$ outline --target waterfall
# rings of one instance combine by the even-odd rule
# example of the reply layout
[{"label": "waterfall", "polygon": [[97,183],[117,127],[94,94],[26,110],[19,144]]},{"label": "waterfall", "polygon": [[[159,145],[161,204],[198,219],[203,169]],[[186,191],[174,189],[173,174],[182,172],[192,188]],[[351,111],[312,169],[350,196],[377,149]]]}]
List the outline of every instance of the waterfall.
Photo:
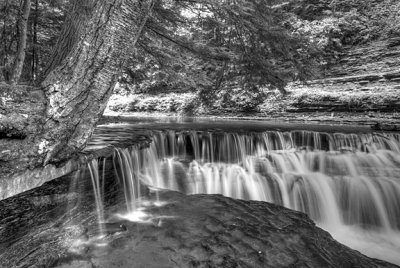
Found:
[{"label": "waterfall", "polygon": [[103,226],[104,220],[104,184],[105,180],[104,175],[105,170],[104,169],[105,165],[103,161],[103,170],[102,175],[100,178],[99,169],[99,164],[98,159],[92,159],[92,160],[88,162],[88,168],[90,172],[90,175],[93,188],[93,193],[94,193],[98,225],[99,231],[99,235],[102,236],[105,234]]},{"label": "waterfall", "polygon": [[[132,176],[151,186],[181,191],[188,194],[221,194],[234,198],[267,201],[307,213],[315,221],[329,225],[345,224],[350,225],[361,225],[365,228],[380,228],[385,230],[400,229],[400,134],[333,134],[303,131],[283,132],[276,131],[246,134],[230,133],[158,131],[154,135],[154,141],[148,149],[140,150],[121,149],[117,151],[118,160],[127,172],[124,177]],[[135,186],[131,183],[123,182],[129,188]]]},{"label": "waterfall", "polygon": [[[139,161],[138,155],[132,152],[132,150],[126,149],[115,150],[116,152],[114,159],[118,161],[119,165],[119,169],[116,169],[116,174],[119,182],[122,186],[126,203],[128,213],[134,213],[138,206],[140,206],[140,199],[141,195],[140,190],[140,182],[137,177],[138,177],[138,173]],[[113,166],[116,167],[116,165]]]},{"label": "waterfall", "polygon": [[[400,222],[400,135],[392,133],[364,134],[323,133],[307,131],[296,131],[288,132],[272,131],[252,133],[225,133],[201,131],[170,131],[155,131],[152,144],[149,148],[141,150],[133,149],[117,149],[116,158],[125,171],[122,180],[127,190],[135,186],[139,180],[151,186],[179,191],[189,194],[220,194],[234,198],[272,202],[307,214],[320,226],[328,230],[340,241],[346,244],[347,235],[343,230],[354,228],[359,232],[376,233],[390,239],[399,238]],[[360,248],[362,252],[374,256],[374,249]],[[136,197],[132,194],[127,194],[127,201]],[[399,242],[394,246],[400,251]]]}]

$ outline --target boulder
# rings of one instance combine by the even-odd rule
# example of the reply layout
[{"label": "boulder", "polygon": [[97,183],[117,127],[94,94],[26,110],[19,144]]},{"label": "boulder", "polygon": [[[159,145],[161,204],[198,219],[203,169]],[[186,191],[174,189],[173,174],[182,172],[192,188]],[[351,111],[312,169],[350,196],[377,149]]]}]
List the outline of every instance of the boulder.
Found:
[{"label": "boulder", "polygon": [[[177,192],[165,191],[158,193],[163,206],[147,202],[134,222],[108,214],[107,219],[113,222],[100,227],[113,230],[97,240],[89,235],[88,231],[96,229],[94,201],[89,187],[82,185],[84,180],[73,180],[70,184],[66,178],[55,180],[24,194],[0,201],[0,267],[171,267],[398,267],[386,262],[369,258],[335,241],[329,233],[317,227],[307,215],[266,202],[237,200],[217,195],[185,195]],[[116,212],[125,206],[119,197],[112,202],[106,202],[108,210]],[[149,192],[146,199],[155,201],[155,193]],[[84,189],[86,194],[82,195],[77,189]],[[38,202],[42,195],[46,202]]]}]

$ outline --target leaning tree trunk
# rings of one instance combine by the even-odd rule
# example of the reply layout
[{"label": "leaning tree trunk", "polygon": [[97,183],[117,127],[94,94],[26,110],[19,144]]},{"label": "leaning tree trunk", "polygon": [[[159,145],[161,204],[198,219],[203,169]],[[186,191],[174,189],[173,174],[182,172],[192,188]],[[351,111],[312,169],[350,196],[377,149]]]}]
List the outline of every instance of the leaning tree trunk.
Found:
[{"label": "leaning tree trunk", "polygon": [[[85,7],[76,9],[71,14],[75,19],[68,18],[63,33],[70,33],[68,38],[64,35],[60,37],[62,41],[57,44],[53,59],[50,63],[51,67],[40,88],[33,88],[24,86],[10,87],[0,84],[0,180],[4,172],[15,172],[16,168],[20,170],[51,164],[59,164],[64,162],[84,147],[105,108],[122,68],[123,59],[130,56],[131,49],[134,47],[153,8],[153,0],[146,1],[118,0],[96,0],[87,1],[75,0],[75,5],[80,3]],[[60,56],[65,48],[69,51]],[[79,19],[79,25],[75,24]]]},{"label": "leaning tree trunk", "polygon": [[[115,0],[111,1],[93,1],[85,1],[87,5],[83,16],[87,16],[89,23],[81,23],[85,26],[84,30],[79,28],[79,39],[73,34],[70,40],[79,41],[71,49],[66,58],[52,62],[54,68],[47,76],[42,84],[48,101],[46,115],[48,119],[43,127],[44,137],[38,142],[43,145],[43,149],[46,153],[45,164],[50,161],[58,162],[66,159],[73,153],[83,148],[91,134],[99,118],[103,113],[116,82],[121,72],[124,59],[129,56],[130,49],[135,45],[153,8],[153,1],[149,1],[147,8],[141,8],[132,1]],[[73,21],[67,25],[72,25],[76,28]]]},{"label": "leaning tree trunk", "polygon": [[18,22],[19,28],[19,33],[17,53],[15,59],[13,68],[11,72],[10,83],[13,85],[17,84],[21,76],[24,62],[26,53],[27,34],[28,20],[29,16],[31,7],[31,0],[24,0],[23,4],[21,17],[20,17]]},{"label": "leaning tree trunk", "polygon": [[43,77],[45,77],[58,66],[62,63],[62,62],[72,50],[79,40],[90,22],[89,18],[90,18],[95,7],[94,5],[96,1],[94,0],[87,0],[83,1],[79,0],[71,0],[71,7],[69,11],[69,15],[67,17],[56,44],[52,51],[52,54],[46,68],[42,74]]}]

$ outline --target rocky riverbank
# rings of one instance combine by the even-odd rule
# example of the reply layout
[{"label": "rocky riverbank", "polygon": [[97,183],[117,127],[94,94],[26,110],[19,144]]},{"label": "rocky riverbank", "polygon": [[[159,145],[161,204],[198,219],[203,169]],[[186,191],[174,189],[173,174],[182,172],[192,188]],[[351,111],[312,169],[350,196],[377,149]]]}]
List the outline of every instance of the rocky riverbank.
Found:
[{"label": "rocky riverbank", "polygon": [[364,113],[369,112],[395,113],[400,111],[400,38],[392,38],[382,41],[376,41],[363,46],[351,47],[342,53],[341,57],[333,67],[328,71],[325,79],[316,80],[312,81],[305,85],[297,84],[290,85],[289,90],[291,96],[282,97],[282,105],[286,105],[286,112],[315,112],[319,111]]},{"label": "rocky riverbank", "polygon": [[283,95],[277,91],[265,91],[260,94],[253,96],[249,93],[243,94],[239,92],[225,92],[218,95],[208,105],[204,105],[195,93],[162,93],[157,95],[147,94],[135,94],[127,96],[112,96],[108,106],[108,112],[146,114],[189,115],[202,116],[233,116],[246,117],[277,118],[293,120],[305,120],[363,123],[375,124],[377,122],[385,122],[390,123],[398,121],[400,117],[400,37],[374,41],[363,45],[344,48],[336,62],[326,70],[324,79],[313,80],[305,84],[301,83],[292,83],[287,86],[286,90],[289,94]]}]

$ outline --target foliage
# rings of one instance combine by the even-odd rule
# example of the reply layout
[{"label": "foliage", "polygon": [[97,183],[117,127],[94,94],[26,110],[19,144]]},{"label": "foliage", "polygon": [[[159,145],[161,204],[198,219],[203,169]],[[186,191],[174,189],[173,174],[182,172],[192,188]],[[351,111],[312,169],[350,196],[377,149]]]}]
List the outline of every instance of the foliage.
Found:
[{"label": "foliage", "polygon": [[301,34],[305,34],[326,49],[333,45],[341,46],[363,44],[377,39],[390,37],[399,33],[399,19],[400,3],[396,0],[373,0],[369,1],[361,0],[301,0],[297,1],[292,1],[284,8],[288,17],[286,25],[289,28]]},{"label": "foliage", "polygon": [[114,95],[111,99],[109,103],[108,108],[113,111],[120,112],[152,112],[171,113],[186,114],[186,115],[194,113],[198,109],[199,103],[195,94],[193,93],[185,93],[181,94],[173,93],[168,94],[161,94],[157,96],[150,95],[146,94],[139,94],[131,95],[126,97],[122,97],[118,95]]},{"label": "foliage", "polygon": [[[28,39],[26,51],[26,55],[23,72],[22,81],[27,82],[34,82],[38,78],[40,73],[44,68],[48,60],[52,48],[57,38],[65,16],[65,10],[68,9],[68,0],[32,0],[32,5],[30,15],[28,21]],[[0,0],[0,40],[2,40],[2,44],[0,48],[0,81],[2,76],[6,80],[8,79],[10,70],[13,63],[17,48],[18,29],[17,24],[18,17],[20,16],[21,5],[21,1],[5,0]]]},{"label": "foliage", "polygon": [[235,89],[224,89],[216,94],[216,99],[213,103],[213,108],[217,110],[217,109],[221,108],[226,111],[233,112],[256,112],[258,107],[263,101],[266,97],[267,93],[262,90],[255,88],[252,90],[248,90],[241,88],[237,88]]},{"label": "foliage", "polygon": [[215,97],[219,90],[227,90],[232,92],[236,87],[251,91],[266,86],[283,90],[285,84],[289,81],[308,78],[314,71],[312,67],[315,50],[309,45],[308,41],[298,35],[291,35],[281,26],[280,13],[275,11],[271,5],[281,1],[205,1],[181,1],[165,2],[157,1],[154,10],[154,14],[146,25],[144,34],[139,41],[136,52],[128,64],[127,71],[123,78],[123,82],[135,92],[163,92],[167,90],[178,91],[199,91],[203,102]]},{"label": "foliage", "polygon": [[368,1],[362,0],[292,0],[282,7],[283,15],[285,19],[284,25],[290,30],[309,39],[322,52],[323,56],[320,60],[321,69],[328,68],[339,59],[341,54],[347,47],[365,44],[375,40],[384,39],[395,36],[399,34],[399,22],[400,2],[396,0],[372,0]]},{"label": "foliage", "polygon": [[[228,104],[234,106],[243,101],[245,109],[251,109],[263,94],[254,93],[265,87],[283,89],[287,82],[310,77],[315,70],[313,66],[316,51],[307,40],[298,34],[292,35],[282,26],[282,14],[271,6],[283,2],[279,0],[258,1],[254,0],[239,1],[235,0],[211,1],[212,0],[182,1],[154,0],[153,11],[130,58],[126,59],[120,81],[124,85],[126,91],[143,92],[156,94],[167,91],[184,92],[200,92],[201,101],[205,103],[212,98],[216,98],[220,91],[224,99],[230,99],[229,95],[239,94]],[[42,72],[45,68],[69,6],[69,0],[34,0],[28,23],[29,25],[27,52],[24,68],[24,76],[22,80],[28,82],[38,82]],[[15,1],[2,0],[0,12],[5,19],[0,21],[0,27],[6,30],[1,33],[6,45],[0,49],[4,76],[7,80],[10,63],[13,62],[17,44],[16,35],[18,30],[15,26],[21,8]]]}]

